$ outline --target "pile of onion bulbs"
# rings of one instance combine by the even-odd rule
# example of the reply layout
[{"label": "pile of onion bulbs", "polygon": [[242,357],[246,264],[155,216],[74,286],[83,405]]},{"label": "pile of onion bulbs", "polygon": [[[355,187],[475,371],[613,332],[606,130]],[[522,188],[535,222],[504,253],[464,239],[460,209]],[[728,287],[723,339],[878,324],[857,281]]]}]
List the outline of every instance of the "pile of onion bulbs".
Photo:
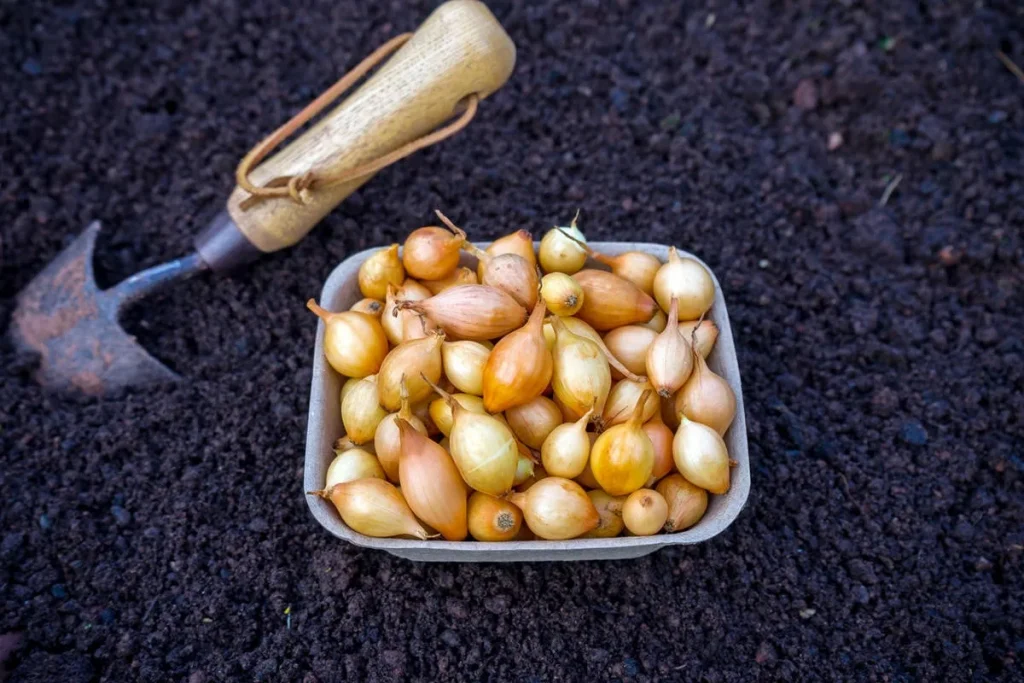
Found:
[{"label": "pile of onion bulbs", "polygon": [[[593,538],[678,532],[696,524],[707,510],[709,495],[728,492],[732,462],[723,439],[736,413],[734,390],[705,362],[717,339],[718,327],[706,317],[715,297],[714,281],[702,264],[671,249],[667,263],[640,251],[607,256],[591,249],[575,223],[548,231],[536,251],[530,233],[524,230],[502,237],[483,250],[468,242],[466,233],[438,211],[442,225],[418,228],[404,242],[377,251],[359,267],[358,282],[363,298],[348,311],[328,313],[310,299],[308,305],[325,323],[325,358],[345,379],[339,408],[344,429],[321,491],[311,492],[331,501],[348,527],[368,536],[496,542],[511,540]],[[477,258],[478,268],[459,266],[463,251]]]}]

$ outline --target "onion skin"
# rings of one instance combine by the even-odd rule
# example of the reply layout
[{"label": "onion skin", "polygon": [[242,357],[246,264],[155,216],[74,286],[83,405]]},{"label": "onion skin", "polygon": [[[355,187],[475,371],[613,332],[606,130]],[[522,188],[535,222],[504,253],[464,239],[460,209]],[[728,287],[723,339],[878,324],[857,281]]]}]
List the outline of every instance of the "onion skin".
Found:
[{"label": "onion skin", "polygon": [[426,280],[421,283],[432,295],[437,294],[453,286],[464,284],[478,284],[478,279],[477,274],[470,269],[465,267],[456,268],[448,277],[437,280]]},{"label": "onion skin", "polygon": [[529,320],[525,326],[509,334],[496,343],[488,358],[483,374],[483,401],[488,412],[497,413],[528,402],[541,395],[551,381],[553,370],[553,358],[544,341],[542,327],[546,310],[544,303],[540,302],[534,308]]},{"label": "onion skin", "polygon": [[355,531],[367,536],[382,538],[407,535],[425,540],[431,537],[416,518],[399,490],[385,480],[373,478],[364,478],[336,485],[329,490],[309,493],[329,500],[334,504],[345,524]]},{"label": "onion skin", "polygon": [[587,268],[576,273],[573,277],[584,291],[583,304],[575,315],[599,331],[605,331],[626,325],[648,322],[657,310],[656,302],[631,282],[609,272]]},{"label": "onion skin", "polygon": [[622,517],[622,508],[626,498],[612,496],[600,490],[593,490],[586,493],[598,512],[600,519],[599,526],[582,536],[586,538],[611,538],[619,535],[625,527]]},{"label": "onion skin", "polygon": [[674,409],[677,414],[684,414],[687,418],[710,427],[723,436],[735,418],[736,408],[736,400],[734,392],[725,379],[711,371],[703,357],[696,353],[696,366],[692,375],[676,395],[674,399]]},{"label": "onion skin", "polygon": [[713,349],[719,334],[718,327],[712,320],[699,321],[689,321],[679,323],[680,333],[703,358],[707,359]]},{"label": "onion skin", "polygon": [[654,282],[654,295],[663,310],[668,311],[673,297],[678,298],[678,315],[681,320],[696,320],[706,313],[714,303],[715,289],[714,283],[707,269],[693,258],[680,258],[675,247],[670,247],[668,262],[659,269]]},{"label": "onion skin", "polygon": [[528,402],[505,410],[505,418],[516,437],[528,447],[536,450],[540,449],[550,433],[562,423],[562,412],[552,400],[544,396],[539,396]]},{"label": "onion skin", "polygon": [[358,273],[358,285],[364,297],[380,300],[384,299],[389,285],[400,286],[405,278],[405,272],[402,262],[398,256],[399,245],[395,243],[374,253],[361,264]]},{"label": "onion skin", "polygon": [[323,349],[329,364],[342,375],[347,377],[360,378],[377,373],[388,352],[388,341],[380,322],[376,317],[365,313],[350,311],[331,313],[321,307],[311,298],[307,303],[307,307],[317,315],[324,323]]},{"label": "onion skin", "polygon": [[438,226],[428,226],[413,231],[406,239],[403,250],[403,264],[407,273],[414,278],[421,280],[440,280],[450,275],[458,266],[461,248],[466,239],[465,233],[460,231],[455,233]]},{"label": "onion skin", "polygon": [[541,538],[549,540],[567,540],[589,532],[598,526],[600,517],[595,507],[582,488],[575,482],[559,477],[549,477],[537,482],[526,492],[510,494],[507,499],[523,511],[525,521],[532,532]]},{"label": "onion skin", "polygon": [[690,420],[683,415],[673,441],[673,456],[676,467],[680,474],[691,483],[712,493],[725,495],[730,485],[730,461],[727,448],[721,436],[712,428]]},{"label": "onion skin", "polygon": [[649,536],[658,533],[665,525],[668,514],[668,505],[663,496],[655,490],[645,488],[632,492],[623,505],[622,515],[625,526],[634,536]]},{"label": "onion skin", "polygon": [[521,510],[509,501],[493,496],[479,492],[473,492],[468,501],[468,527],[470,535],[478,541],[487,542],[502,542],[515,540],[521,529],[523,516]]},{"label": "onion skin", "polygon": [[646,375],[646,359],[647,351],[651,344],[658,335],[655,331],[645,327],[634,325],[630,325],[617,328],[607,333],[604,338],[604,342],[609,351],[613,355],[630,371],[638,375]]},{"label": "onion skin", "polygon": [[668,505],[668,515],[663,529],[669,533],[681,531],[693,526],[702,518],[706,511],[708,504],[708,496],[706,491],[690,483],[681,474],[672,474],[659,482],[656,489],[665,499]]},{"label": "onion skin", "polygon": [[380,404],[389,411],[399,410],[401,403],[401,388],[404,380],[410,402],[417,403],[431,395],[432,389],[428,382],[421,379],[424,375],[432,382],[440,381],[442,370],[440,347],[445,335],[439,331],[429,337],[406,341],[394,348],[385,359],[381,366],[377,381]]},{"label": "onion skin", "polygon": [[408,309],[427,316],[432,321],[454,338],[481,341],[500,337],[522,326],[527,318],[527,311],[505,291],[485,285],[459,285],[447,289],[436,295],[422,301],[399,300],[395,306],[400,310]]},{"label": "onion skin", "polygon": [[467,522],[466,487],[456,466],[448,452],[416,429],[408,422],[399,417],[397,424],[400,434],[400,478],[402,482],[402,492],[409,506],[418,518],[438,531],[447,541],[460,541],[467,537]]}]

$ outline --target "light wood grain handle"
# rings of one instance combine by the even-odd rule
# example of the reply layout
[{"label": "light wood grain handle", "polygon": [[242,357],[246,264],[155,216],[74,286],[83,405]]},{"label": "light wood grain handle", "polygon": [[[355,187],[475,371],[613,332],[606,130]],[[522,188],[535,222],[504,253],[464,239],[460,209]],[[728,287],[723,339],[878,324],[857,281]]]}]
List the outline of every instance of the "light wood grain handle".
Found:
[{"label": "light wood grain handle", "polygon": [[[314,126],[252,171],[251,179],[258,187],[279,176],[300,175],[311,169],[326,175],[350,169],[378,158],[431,131],[452,117],[459,103],[473,93],[485,98],[508,80],[515,62],[515,45],[485,4],[474,0],[450,0],[437,8],[411,37],[374,75]],[[266,198],[245,209],[240,205],[251,195],[237,186],[228,199],[227,212],[244,236],[261,252],[272,252],[295,244],[340,202],[373,176],[369,175],[341,184],[314,189],[304,204],[288,198]]]}]

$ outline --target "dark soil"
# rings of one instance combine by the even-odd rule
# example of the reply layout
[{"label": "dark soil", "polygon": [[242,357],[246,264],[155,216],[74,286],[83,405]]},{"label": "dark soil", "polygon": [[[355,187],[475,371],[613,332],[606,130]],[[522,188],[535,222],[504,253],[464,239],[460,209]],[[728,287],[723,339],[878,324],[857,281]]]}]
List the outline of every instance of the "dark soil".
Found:
[{"label": "dark soil", "polygon": [[[4,340],[0,427],[0,656],[13,681],[242,680],[304,681],[653,679],[1020,680],[1024,677],[1024,86],[995,57],[999,49],[1024,66],[1024,6],[1014,1],[649,2],[492,4],[520,50],[516,73],[464,134],[382,173],[299,246],[230,277],[202,277],[151,299],[126,321],[149,349],[187,376],[180,386],[100,401],[47,396]],[[314,321],[303,305],[346,253],[392,241],[443,209],[481,238],[567,221],[578,205],[588,237],[673,242],[704,256],[723,282],[743,371],[754,479],[747,510],[714,541],[627,562],[485,566],[417,564],[346,546],[314,524],[301,491],[301,474]],[[105,221],[96,265],[106,283],[188,250],[192,233],[219,210],[241,155],[385,38],[414,27],[434,3],[223,1],[201,3],[1,3],[0,13],[0,233],[3,241],[0,315],[6,328],[14,294],[93,218]],[[895,177],[902,176],[884,208],[876,204]]]}]

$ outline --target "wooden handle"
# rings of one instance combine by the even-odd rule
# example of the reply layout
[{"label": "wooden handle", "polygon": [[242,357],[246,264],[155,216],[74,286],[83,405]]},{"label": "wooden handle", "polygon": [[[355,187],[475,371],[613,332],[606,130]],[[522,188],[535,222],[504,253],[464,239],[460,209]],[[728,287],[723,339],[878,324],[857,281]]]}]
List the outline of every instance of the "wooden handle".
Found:
[{"label": "wooden handle", "polygon": [[[515,63],[515,45],[485,4],[476,0],[450,0],[439,6],[412,36],[373,76],[306,132],[252,171],[251,179],[258,186],[280,176],[300,175],[311,169],[323,174],[334,174],[378,158],[428,133],[452,117],[459,103],[474,92],[484,99],[507,81]],[[244,236],[262,252],[271,252],[296,244],[331,210],[369,179],[372,174],[339,185],[316,188],[302,205],[289,198],[266,198],[243,210],[241,203],[251,195],[236,185],[227,202],[227,212]]]}]

